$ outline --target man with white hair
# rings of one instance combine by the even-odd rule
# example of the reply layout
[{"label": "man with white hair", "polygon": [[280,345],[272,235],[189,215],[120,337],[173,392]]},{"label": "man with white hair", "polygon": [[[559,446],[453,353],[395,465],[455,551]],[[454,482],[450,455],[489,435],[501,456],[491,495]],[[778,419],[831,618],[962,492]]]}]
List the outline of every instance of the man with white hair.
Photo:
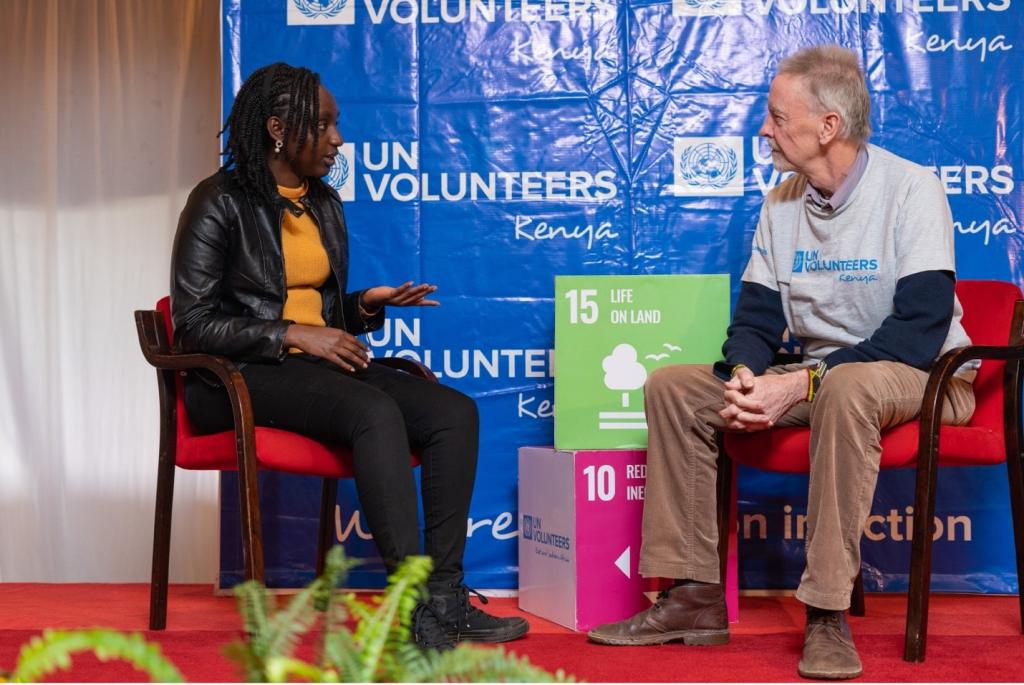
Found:
[{"label": "man with white hair", "polygon": [[[770,87],[767,115],[759,132],[770,144],[776,169],[796,172],[765,197],[721,361],[713,366],[679,365],[657,369],[644,386],[649,442],[640,572],[645,576],[676,579],[653,606],[627,620],[598,627],[589,633],[590,640],[609,645],[644,645],[678,641],[688,644],[722,644],[730,639],[717,553],[716,492],[716,431],[756,431],[778,426],[811,426],[805,567],[796,595],[808,608],[804,648],[798,671],[803,677],[840,679],[860,676],[862,667],[845,618],[854,580],[860,569],[860,537],[871,506],[880,462],[880,431],[917,417],[931,364],[942,352],[970,342],[960,323],[962,311],[956,298],[952,217],[941,183],[931,171],[866,142],[870,134],[868,93],[856,55],[836,45],[806,49],[784,60]],[[949,385],[942,422],[965,424],[975,409],[971,383],[977,367],[964,366]],[[803,363],[772,366],[786,327],[803,345]]]}]

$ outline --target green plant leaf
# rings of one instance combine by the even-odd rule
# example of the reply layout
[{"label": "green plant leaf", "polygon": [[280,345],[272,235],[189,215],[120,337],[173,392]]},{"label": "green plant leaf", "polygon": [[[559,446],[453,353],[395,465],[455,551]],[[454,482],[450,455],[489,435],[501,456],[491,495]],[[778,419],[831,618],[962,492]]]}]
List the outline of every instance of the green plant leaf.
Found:
[{"label": "green plant leaf", "polygon": [[[376,679],[385,651],[385,647],[389,642],[394,643],[392,637],[398,623],[397,619],[400,608],[408,608],[409,615],[415,603],[415,598],[419,598],[419,588],[427,581],[432,565],[432,560],[425,556],[410,556],[404,560],[394,574],[389,577],[389,583],[384,595],[372,617],[361,621],[355,635],[356,642],[361,646],[361,677],[368,681]],[[395,669],[389,654],[384,660],[383,679],[388,680],[387,674]],[[414,597],[412,604],[402,599],[410,596]]]},{"label": "green plant leaf", "polygon": [[236,641],[224,647],[223,652],[226,657],[240,666],[242,671],[242,676],[246,682],[262,682],[266,680],[264,669],[264,662],[254,654],[250,645],[243,641]]},{"label": "green plant leaf", "polygon": [[11,675],[12,681],[33,682],[56,671],[70,668],[72,654],[92,651],[101,661],[118,660],[124,661],[145,672],[156,682],[184,682],[182,675],[162,654],[159,645],[149,643],[138,633],[127,634],[110,630],[95,629],[78,631],[44,631],[42,635],[34,637],[21,650],[15,670]]},{"label": "green plant leaf", "polygon": [[412,668],[401,674],[403,682],[575,682],[560,670],[554,675],[530,664],[528,658],[505,652],[502,647],[482,648],[463,643],[450,651],[429,653]]},{"label": "green plant leaf", "polygon": [[263,657],[265,661],[290,656],[300,637],[308,631],[318,618],[318,614],[313,605],[314,596],[324,583],[322,578],[317,580],[294,596],[283,611],[276,612],[269,620],[265,639],[266,645]]},{"label": "green plant leaf", "polygon": [[330,636],[343,631],[351,640],[351,635],[345,626],[348,615],[345,601],[340,592],[336,590],[352,568],[358,565],[361,561],[345,557],[343,548],[339,545],[335,545],[326,554],[323,578],[326,582],[321,584],[314,598],[314,607],[324,615],[318,654],[321,666],[330,662],[327,641]]},{"label": "green plant leaf", "polygon": [[359,651],[351,633],[346,629],[325,635],[323,665],[333,669],[338,675],[338,682],[358,682],[361,663],[359,657]]},{"label": "green plant leaf", "polygon": [[243,625],[247,638],[247,643],[253,654],[262,660],[266,654],[266,640],[269,623],[269,616],[274,610],[274,599],[263,585],[255,581],[247,581],[234,587],[233,591],[236,597],[237,606],[242,618]]},{"label": "green plant leaf", "polygon": [[325,679],[326,672],[314,665],[298,659],[287,657],[273,657],[267,661],[266,670],[269,682],[280,683],[290,682],[292,676],[297,677],[309,682],[330,682]]}]

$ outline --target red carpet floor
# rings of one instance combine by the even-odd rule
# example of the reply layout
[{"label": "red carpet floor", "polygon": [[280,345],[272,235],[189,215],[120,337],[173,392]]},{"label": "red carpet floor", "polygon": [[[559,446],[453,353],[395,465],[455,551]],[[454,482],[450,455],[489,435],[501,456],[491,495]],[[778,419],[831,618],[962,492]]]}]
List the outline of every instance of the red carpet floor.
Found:
[{"label": "red carpet floor", "polygon": [[[676,645],[642,648],[612,648],[589,644],[584,636],[530,615],[532,633],[508,647],[550,670],[561,668],[578,679],[592,682],[685,681],[794,681],[801,646],[803,607],[792,598],[741,598],[741,622],[734,625],[731,644],[720,647],[698,648]],[[864,681],[947,682],[951,681],[1024,682],[1024,638],[1021,634],[1016,598],[972,596],[935,596],[932,601],[927,662],[911,665],[902,661],[904,595],[869,595],[867,617],[850,619],[865,668]],[[98,585],[0,584],[0,671],[12,668],[20,646],[44,627],[79,628],[99,626],[134,631],[147,627],[148,585]],[[220,655],[223,646],[234,640],[240,627],[232,597],[214,597],[209,586],[185,585],[172,587],[167,631],[147,633],[190,681],[238,681],[233,664]],[[92,657],[78,657],[72,670],[54,681],[135,681],[143,676],[122,664],[101,664]],[[502,615],[519,614],[513,599],[492,599],[489,608]]]}]

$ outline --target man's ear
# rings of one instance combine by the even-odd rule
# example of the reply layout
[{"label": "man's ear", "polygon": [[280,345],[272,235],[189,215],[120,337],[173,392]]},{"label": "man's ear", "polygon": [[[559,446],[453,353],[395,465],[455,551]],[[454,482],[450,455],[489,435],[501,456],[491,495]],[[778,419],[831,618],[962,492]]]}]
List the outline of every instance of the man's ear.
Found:
[{"label": "man's ear", "polygon": [[280,118],[276,116],[270,116],[266,121],[266,128],[269,135],[276,141],[284,141],[284,125]]},{"label": "man's ear", "polygon": [[823,145],[827,144],[838,137],[843,127],[843,121],[839,114],[835,112],[828,112],[823,115],[819,129],[819,144]]}]

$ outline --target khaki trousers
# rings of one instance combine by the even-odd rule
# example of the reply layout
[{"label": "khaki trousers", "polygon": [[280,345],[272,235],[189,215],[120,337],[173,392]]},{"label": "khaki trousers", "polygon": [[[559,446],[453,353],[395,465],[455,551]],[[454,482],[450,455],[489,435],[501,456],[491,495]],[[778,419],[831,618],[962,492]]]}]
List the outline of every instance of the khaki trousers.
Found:
[{"label": "khaki trousers", "polygon": [[[919,414],[928,373],[895,361],[839,364],[828,373],[812,403],[799,402],[775,425],[780,426],[810,426],[810,475],[805,546],[806,564],[796,596],[804,603],[824,609],[839,610],[848,609],[853,582],[860,569],[860,538],[871,506],[879,468],[881,431],[913,419]],[[718,412],[724,408],[724,384],[708,366],[678,365],[659,368],[650,375],[644,388],[649,437],[642,543],[639,568],[641,575],[719,583],[718,534],[716,519],[717,431],[725,429]],[[955,377],[949,385],[941,420],[943,424],[966,424],[975,409],[971,382]],[[805,366],[797,364],[768,368],[767,374],[791,372]]]}]

